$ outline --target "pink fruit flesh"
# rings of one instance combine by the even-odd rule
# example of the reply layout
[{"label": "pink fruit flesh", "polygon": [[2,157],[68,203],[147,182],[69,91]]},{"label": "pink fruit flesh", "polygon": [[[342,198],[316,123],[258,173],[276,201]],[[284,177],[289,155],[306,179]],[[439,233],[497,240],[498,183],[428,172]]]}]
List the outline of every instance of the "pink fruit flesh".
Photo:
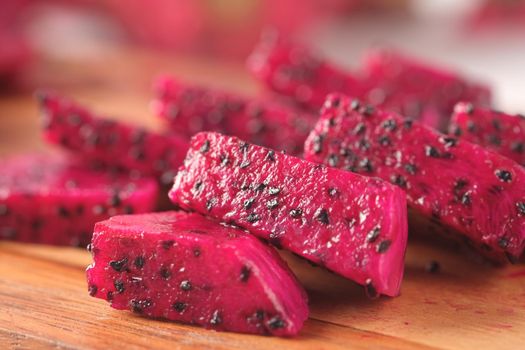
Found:
[{"label": "pink fruit flesh", "polygon": [[248,66],[255,76],[273,91],[292,98],[300,103],[316,110],[321,107],[327,95],[336,91],[365,100],[369,103],[387,108],[420,120],[430,126],[445,130],[455,102],[465,100],[487,105],[490,101],[490,91],[484,86],[470,83],[455,74],[444,71],[388,51],[372,51],[365,57],[364,76],[359,76],[338,68],[306,48],[280,40],[262,41],[248,62]]},{"label": "pink fruit flesh", "polygon": [[86,170],[64,157],[59,156],[27,155],[0,161],[3,170],[0,174],[0,239],[9,239],[26,242],[61,245],[85,246],[89,243],[95,222],[106,219],[112,215],[124,213],[139,213],[153,210],[157,197],[157,185],[154,180],[144,179],[133,181],[126,178]]},{"label": "pink fruit flesh", "polygon": [[502,155],[514,160],[523,166],[525,163],[525,117],[521,115],[511,115],[488,109],[476,107],[470,103],[458,103],[455,108],[451,123],[449,130],[450,133],[464,140],[481,145]]},{"label": "pink fruit flesh", "polygon": [[301,154],[305,139],[316,121],[316,116],[307,112],[299,111],[290,106],[286,106],[272,102],[253,100],[230,93],[198,86],[185,84],[172,78],[160,78],[156,84],[157,98],[154,104],[155,113],[168,121],[171,129],[180,134],[189,137],[200,131],[215,131],[245,139],[253,143],[285,151],[292,154]]},{"label": "pink fruit flesh", "polygon": [[94,261],[87,269],[89,292],[93,296],[110,301],[113,308],[130,310],[146,316],[196,324],[216,330],[284,336],[297,335],[308,315],[307,298],[304,291],[286,264],[275,251],[244,231],[223,225],[199,215],[180,212],[163,212],[150,214],[117,216],[96,224],[91,247]]},{"label": "pink fruit flesh", "polygon": [[513,161],[486,150],[479,146],[441,134],[415,121],[403,118],[395,113],[361,104],[356,100],[337,94],[329,97],[322,111],[322,116],[307,140],[305,147],[305,159],[356,172],[390,181],[406,191],[410,206],[421,215],[458,232],[464,239],[473,244],[484,254],[496,260],[507,255],[513,260],[522,254],[525,243],[525,170]]},{"label": "pink fruit flesh", "polygon": [[76,103],[63,97],[47,93],[39,95],[41,102],[44,134],[47,141],[61,146],[90,161],[100,164],[147,176],[152,176],[169,182],[182,161],[187,148],[187,140],[174,136],[167,136],[98,116]]},{"label": "pink fruit flesh", "polygon": [[426,125],[443,130],[447,127],[449,117],[453,110],[455,103],[463,100],[486,106],[490,104],[491,94],[488,87],[468,81],[456,73],[445,70],[389,50],[371,50],[364,56],[364,69],[370,81],[384,91],[384,102],[375,104],[389,108],[399,106],[399,112],[405,115],[421,119]]},{"label": "pink fruit flesh", "polygon": [[236,138],[213,133],[200,133],[193,137],[184,165],[179,171],[169,195],[173,202],[186,209],[190,209],[227,222],[232,222],[256,235],[367,287],[371,294],[379,293],[391,296],[398,295],[402,278],[407,235],[406,201],[403,191],[383,181],[315,164],[262,147],[246,143]]}]

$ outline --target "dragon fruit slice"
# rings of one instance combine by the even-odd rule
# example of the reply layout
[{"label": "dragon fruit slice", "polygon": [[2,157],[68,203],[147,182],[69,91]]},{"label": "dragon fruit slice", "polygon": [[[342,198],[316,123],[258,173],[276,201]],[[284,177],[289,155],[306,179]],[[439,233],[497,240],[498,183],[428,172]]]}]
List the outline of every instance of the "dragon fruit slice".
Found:
[{"label": "dragon fruit slice", "polygon": [[124,213],[139,213],[153,210],[156,201],[158,186],[154,180],[142,179],[134,181],[113,175],[85,170],[67,158],[57,155],[35,155],[18,156],[1,161],[2,169],[0,173],[0,239],[9,239],[26,242],[60,245],[86,246],[90,241],[94,223],[106,219],[112,215]]},{"label": "dragon fruit slice", "polygon": [[270,102],[253,100],[222,91],[185,84],[174,79],[168,77],[159,79],[156,84],[157,98],[154,104],[155,113],[168,121],[171,128],[180,134],[190,137],[201,131],[215,131],[239,137],[253,143],[285,151],[292,154],[298,154],[302,153],[304,142],[315,122],[317,117],[310,113],[297,111],[290,107]]},{"label": "dragon fruit slice", "polygon": [[358,100],[335,94],[327,98],[320,120],[305,143],[305,159],[381,178],[390,181],[406,191],[409,204],[417,213],[457,232],[474,245],[484,254],[495,259],[500,259],[506,254],[513,260],[522,254],[525,244],[525,170],[516,163],[474,144],[441,134],[415,121],[403,118],[395,113],[360,104]]},{"label": "dragon fruit slice", "polygon": [[230,137],[214,133],[200,133],[193,137],[184,165],[176,176],[174,185],[169,195],[173,202],[185,209],[189,209],[228,222],[232,222],[258,236],[359,283],[367,286],[367,290],[373,294],[379,293],[391,296],[398,295],[402,278],[407,235],[406,199],[403,191],[383,181],[323,166]]},{"label": "dragon fruit slice", "polygon": [[514,160],[520,164],[525,166],[525,116],[521,115],[511,115],[496,111],[484,108],[474,107],[473,104],[461,102],[456,105],[449,130],[451,134],[473,143],[479,144],[500,154]]},{"label": "dragon fruit slice", "polygon": [[353,74],[338,68],[306,48],[278,39],[263,41],[248,61],[248,66],[257,78],[265,83],[271,90],[292,98],[310,108],[317,109],[322,106],[328,93],[340,92],[360,98],[374,105],[383,107],[420,120],[430,126],[445,130],[454,104],[463,100],[485,105],[490,102],[490,91],[484,86],[471,83],[455,74],[420,63],[414,60],[389,51],[371,51],[365,58],[365,67],[363,76]]},{"label": "dragon fruit slice", "polygon": [[96,224],[91,247],[94,263],[87,268],[87,276],[90,295],[110,301],[113,308],[128,309],[143,315],[195,324],[217,330],[285,336],[297,335],[308,315],[307,298],[306,294],[286,264],[274,250],[242,230],[222,225],[197,213],[171,212],[117,216]]},{"label": "dragon fruit slice", "polygon": [[153,176],[159,178],[165,182],[170,182],[183,160],[187,147],[187,141],[177,136],[167,136],[100,117],[94,114],[82,106],[68,99],[49,93],[40,93],[39,97],[41,102],[44,132],[46,140],[79,154],[84,158],[97,164],[112,166],[128,171],[138,173],[145,176]]},{"label": "dragon fruit slice", "polygon": [[318,55],[303,46],[276,37],[265,37],[256,48],[248,60],[248,67],[256,77],[272,90],[278,93],[292,98],[304,106],[311,109],[316,110],[323,104],[327,94],[334,92],[344,92],[357,96],[362,96],[367,90],[359,79],[321,59]]},{"label": "dragon fruit slice", "polygon": [[483,85],[470,82],[456,73],[432,66],[394,51],[393,50],[371,50],[364,56],[364,70],[370,80],[376,86],[384,91],[383,95],[385,100],[380,104],[386,107],[394,106],[400,106],[399,112],[405,115],[417,117],[424,123],[432,127],[445,130],[448,124],[448,119],[453,110],[455,104],[460,101],[469,101],[478,105],[489,106],[491,98],[491,94],[489,88]]}]

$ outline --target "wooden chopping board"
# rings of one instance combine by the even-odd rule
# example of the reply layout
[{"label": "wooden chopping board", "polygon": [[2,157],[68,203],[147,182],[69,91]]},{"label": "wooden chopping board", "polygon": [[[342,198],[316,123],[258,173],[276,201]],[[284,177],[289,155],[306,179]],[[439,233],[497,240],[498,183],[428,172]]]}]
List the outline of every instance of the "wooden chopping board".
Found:
[{"label": "wooden chopping board", "polygon": [[[362,287],[289,256],[285,256],[307,289],[310,299],[311,315],[299,337],[286,339],[209,331],[196,327],[143,318],[130,313],[111,309],[107,303],[88,296],[84,270],[90,262],[90,255],[83,249],[25,245],[0,241],[0,348],[24,349],[47,348],[72,349],[108,348],[149,349],[350,349],[525,349],[525,265],[495,268],[474,263],[455,253],[420,242],[411,242],[408,249],[402,295],[397,298],[366,299]],[[247,93],[256,92],[256,87],[237,66],[213,66],[208,62],[185,58],[174,59],[125,50],[99,61],[77,63],[41,62],[31,77],[29,86],[50,86],[94,107],[97,111],[156,127],[156,123],[148,111],[151,77],[161,72],[170,72],[194,81],[205,82]],[[44,148],[39,136],[36,105],[28,92],[0,97],[0,155]],[[432,260],[438,261],[441,268],[438,273],[427,273],[424,267]]]}]

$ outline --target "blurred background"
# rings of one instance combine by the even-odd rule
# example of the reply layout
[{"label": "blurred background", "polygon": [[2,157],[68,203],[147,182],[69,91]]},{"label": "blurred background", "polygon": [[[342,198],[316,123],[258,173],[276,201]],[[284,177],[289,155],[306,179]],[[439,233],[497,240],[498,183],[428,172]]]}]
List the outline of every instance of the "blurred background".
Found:
[{"label": "blurred background", "polygon": [[40,146],[39,137],[20,136],[38,134],[38,126],[20,115],[36,115],[36,106],[19,103],[30,99],[35,88],[52,88],[87,103],[95,109],[140,121],[149,120],[152,78],[161,73],[174,74],[187,80],[255,95],[260,88],[244,68],[246,58],[260,38],[261,31],[270,28],[307,44],[341,66],[351,68],[359,64],[361,52],[372,46],[390,46],[414,56],[460,72],[492,86],[497,107],[510,112],[525,112],[525,85],[525,1],[515,0],[412,0],[148,0],[2,0],[0,15],[0,122],[1,153]]}]

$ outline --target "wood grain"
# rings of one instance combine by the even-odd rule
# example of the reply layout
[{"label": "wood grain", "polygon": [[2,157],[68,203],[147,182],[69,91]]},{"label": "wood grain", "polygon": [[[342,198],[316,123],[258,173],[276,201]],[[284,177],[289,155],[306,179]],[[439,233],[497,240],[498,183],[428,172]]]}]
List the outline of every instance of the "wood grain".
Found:
[{"label": "wood grain", "polygon": [[[0,242],[0,349],[33,349],[37,348],[88,349],[126,348],[132,349],[441,349],[521,349],[525,343],[525,265],[496,268],[469,261],[459,254],[425,242],[410,242],[406,262],[405,277],[400,298],[367,300],[361,287],[288,255],[283,254],[307,289],[310,299],[311,315],[300,336],[294,339],[284,339],[208,331],[195,327],[157,320],[148,320],[126,312],[112,310],[104,301],[88,297],[84,271],[90,260],[89,254],[83,250]],[[151,77],[163,72],[170,72],[197,82],[204,82],[252,95],[258,88],[238,66],[219,65],[184,57],[175,59],[128,50],[100,61],[76,63],[44,62],[43,67],[31,76],[31,86],[54,88],[90,105],[101,113],[156,128],[161,127],[148,110],[151,95]],[[41,150],[45,147],[39,136],[37,109],[29,89],[24,93],[0,97],[0,155],[29,150]],[[441,270],[433,275],[425,271],[425,266],[432,260],[439,261]]]}]

